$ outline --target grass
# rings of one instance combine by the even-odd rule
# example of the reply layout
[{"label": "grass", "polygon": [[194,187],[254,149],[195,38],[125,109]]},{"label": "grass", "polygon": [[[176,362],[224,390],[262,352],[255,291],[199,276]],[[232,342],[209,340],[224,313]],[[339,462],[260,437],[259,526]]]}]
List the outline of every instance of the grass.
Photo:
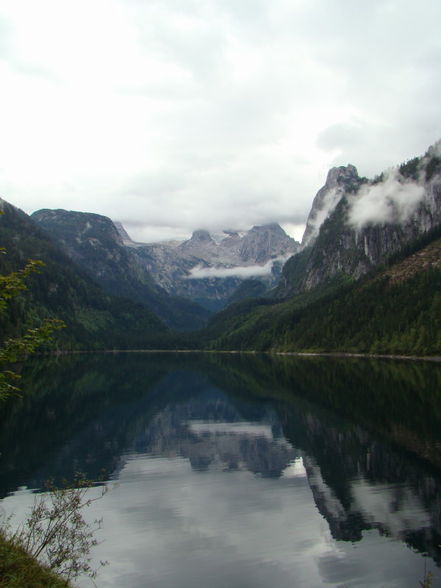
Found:
[{"label": "grass", "polygon": [[70,584],[52,572],[47,568],[32,558],[22,549],[10,541],[0,534],[0,588],[70,588]]}]

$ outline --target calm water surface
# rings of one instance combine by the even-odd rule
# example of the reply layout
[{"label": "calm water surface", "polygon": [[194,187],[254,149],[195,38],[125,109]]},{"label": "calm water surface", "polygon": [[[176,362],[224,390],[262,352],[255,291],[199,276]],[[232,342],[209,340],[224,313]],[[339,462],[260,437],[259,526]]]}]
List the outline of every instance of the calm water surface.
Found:
[{"label": "calm water surface", "polygon": [[[88,518],[104,517],[94,558],[110,561],[97,577],[97,587],[212,588],[375,587],[417,588],[426,568],[434,573],[433,586],[441,586],[441,477],[441,366],[429,363],[228,355],[130,353],[78,356],[29,364],[23,375],[24,397],[5,406],[0,417],[0,477],[1,507],[20,521],[46,479],[70,479],[79,470],[95,481],[102,475],[110,491],[89,509]],[[101,492],[98,487],[91,489],[91,496]],[[85,578],[80,586],[93,585]]]}]

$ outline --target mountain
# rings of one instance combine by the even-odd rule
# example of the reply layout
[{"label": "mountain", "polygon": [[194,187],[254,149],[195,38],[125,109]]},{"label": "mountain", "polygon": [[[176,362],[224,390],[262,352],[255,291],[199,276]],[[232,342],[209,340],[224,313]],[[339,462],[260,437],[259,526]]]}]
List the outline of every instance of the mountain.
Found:
[{"label": "mountain", "polygon": [[[206,230],[196,230],[190,239],[182,242],[144,244],[134,242],[120,223],[115,223],[107,217],[91,213],[44,209],[33,213],[32,219],[50,234],[54,241],[60,245],[68,256],[79,265],[110,294],[127,297],[142,303],[155,312],[170,327],[182,330],[203,327],[210,313],[224,307],[245,280],[252,278],[260,282],[262,292],[276,285],[284,261],[299,249],[299,244],[287,235],[277,223],[257,226],[245,232],[225,231],[221,238],[215,238]],[[255,288],[247,291],[249,296],[256,292]],[[242,288],[237,296],[244,296]]]},{"label": "mountain", "polygon": [[213,265],[245,267],[258,264],[264,264],[270,260],[279,257],[284,257],[295,252],[298,248],[298,244],[286,234],[284,230],[276,223],[259,226],[254,226],[248,231],[240,233],[236,231],[224,231],[224,236],[219,241],[215,241],[207,231],[200,230],[193,233],[191,239],[178,245],[179,252],[202,260]]},{"label": "mountain", "polygon": [[326,183],[314,201],[301,251],[290,258],[284,267],[278,287],[265,299],[247,300],[234,304],[213,318],[205,335],[206,344],[214,348],[295,351],[332,351],[434,355],[441,355],[441,190],[441,147],[438,143],[423,156],[412,160],[370,181],[359,177],[354,166],[331,169]]},{"label": "mountain", "polygon": [[244,281],[251,278],[261,283],[264,291],[276,285],[284,261],[299,249],[299,244],[293,239],[276,223],[260,226],[255,226],[246,232],[225,231],[220,238],[215,238],[206,230],[196,230],[190,239],[181,243],[163,244],[159,243],[149,244],[136,244],[132,242],[132,246],[137,255],[156,282],[170,294],[186,297],[211,310],[218,310],[224,307]]},{"label": "mountain", "polygon": [[359,177],[354,166],[335,168],[329,172],[326,184],[318,193],[314,201],[302,243],[302,251],[290,259],[284,267],[277,293],[278,298],[285,298],[301,292],[310,290],[333,279],[345,277],[357,279],[372,270],[408,244],[439,226],[441,222],[441,142],[429,149],[425,155],[411,160],[370,181]]},{"label": "mountain", "polygon": [[109,218],[96,214],[72,211],[43,209],[33,213],[31,217],[42,229],[46,230],[56,244],[61,247],[68,257],[78,265],[109,294],[128,298],[141,304],[158,315],[168,326],[180,330],[202,327],[205,323],[209,313],[191,301],[171,296],[155,283],[145,264],[141,262],[136,249],[125,245],[121,235],[122,227],[117,228]]},{"label": "mountain", "polygon": [[[72,341],[91,341],[90,345],[115,345],[201,348],[297,351],[325,351],[441,355],[441,141],[424,154],[370,180],[360,177],[352,164],[332,169],[313,202],[301,248],[278,224],[258,226],[244,232],[226,231],[220,237],[198,229],[188,241],[147,244],[133,242],[123,227],[100,215],[59,210],[40,210],[30,218],[5,203],[1,223],[3,244],[11,253],[2,260],[2,268],[19,267],[27,257],[42,258],[47,264],[46,277],[36,276],[29,302],[21,302],[12,312],[7,329],[14,331],[13,313],[20,317],[19,326],[27,325],[32,318],[47,316],[66,317],[72,328]],[[153,311],[175,328],[192,330],[204,325],[209,310],[220,310],[205,330],[187,334],[171,334]]]},{"label": "mountain", "polygon": [[326,181],[323,187],[319,190],[314,199],[312,205],[311,210],[308,216],[306,225],[302,240],[302,247],[304,248],[313,242],[317,237],[321,226],[328,216],[334,211],[336,206],[345,193],[352,193],[358,191],[361,185],[366,182],[366,178],[360,178],[354,165],[350,165],[332,168],[328,173]]},{"label": "mountain", "polygon": [[2,319],[1,338],[20,335],[24,329],[35,327],[46,317],[63,319],[67,328],[56,334],[56,345],[58,349],[102,349],[144,347],[151,347],[153,342],[167,335],[167,328],[157,316],[142,305],[125,298],[109,296],[55,244],[46,232],[35,224],[30,217],[4,200],[0,200],[1,213],[0,220],[0,246],[6,248],[7,254],[0,256],[0,272],[5,274],[22,268],[29,258],[42,260],[45,265],[40,273],[32,275],[27,281],[29,287],[22,295],[11,303],[6,316]]},{"label": "mountain", "polygon": [[231,306],[214,317],[205,334],[205,344],[216,349],[242,349],[257,350],[331,352],[331,351],[415,355],[441,355],[441,239],[439,235],[428,244],[387,267],[357,281],[336,281],[294,296],[283,302],[267,299],[247,300]]}]

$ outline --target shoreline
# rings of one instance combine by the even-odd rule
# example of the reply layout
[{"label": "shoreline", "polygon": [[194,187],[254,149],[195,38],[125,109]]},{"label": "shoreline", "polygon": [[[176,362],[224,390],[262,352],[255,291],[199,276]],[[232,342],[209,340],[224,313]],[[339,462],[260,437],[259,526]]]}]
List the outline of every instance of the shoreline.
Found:
[{"label": "shoreline", "polygon": [[318,357],[341,358],[374,359],[402,360],[413,361],[428,361],[436,363],[441,362],[441,356],[426,356],[410,355],[388,354],[375,354],[351,352],[321,352],[305,351],[301,352],[289,351],[269,351],[247,350],[223,350],[201,349],[103,349],[101,350],[82,350],[60,351],[42,354],[43,355],[57,356],[81,354],[104,353],[186,353],[229,354],[253,354],[274,355],[300,357]]}]

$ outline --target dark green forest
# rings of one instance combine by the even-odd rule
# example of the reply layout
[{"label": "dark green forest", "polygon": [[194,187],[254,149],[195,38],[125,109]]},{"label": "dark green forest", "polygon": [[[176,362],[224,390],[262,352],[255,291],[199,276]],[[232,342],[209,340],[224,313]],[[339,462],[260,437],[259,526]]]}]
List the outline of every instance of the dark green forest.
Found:
[{"label": "dark green forest", "polygon": [[212,338],[209,346],[218,349],[253,349],[257,350],[330,352],[334,351],[363,353],[437,355],[441,349],[441,269],[418,274],[404,284],[391,285],[387,278],[374,280],[369,283],[345,287],[308,305],[303,303],[304,297],[271,306],[255,304],[253,311],[243,313],[241,308],[230,309],[212,325]]},{"label": "dark green forest", "polygon": [[41,210],[32,214],[30,218],[34,222],[50,236],[55,246],[69,254],[69,258],[87,277],[95,282],[106,294],[116,297],[129,299],[141,304],[160,318],[169,327],[177,330],[202,329],[211,313],[189,299],[170,295],[156,284],[148,271],[138,261],[132,250],[119,243],[117,231],[110,218],[90,213],[57,210],[54,216],[50,210]]},{"label": "dark green forest", "polygon": [[155,339],[168,330],[161,320],[144,306],[131,300],[107,295],[94,281],[67,258],[52,242],[46,233],[37,227],[26,214],[5,203],[0,221],[0,246],[5,248],[5,254],[0,256],[0,273],[5,274],[22,268],[30,258],[41,260],[44,264],[39,273],[28,277],[26,290],[12,302],[1,324],[1,339],[21,335],[25,329],[37,327],[45,318],[55,318],[63,320],[67,326],[57,336],[51,347],[59,350],[88,349],[98,349],[118,347],[151,347]]},{"label": "dark green forest", "polygon": [[[441,276],[440,257],[441,239],[435,239],[428,246],[425,239],[392,260],[390,264],[356,282],[352,282],[347,276],[340,276],[312,291],[300,294],[282,302],[271,300],[248,300],[228,308],[213,319],[206,333],[209,347],[216,349],[242,349],[266,351],[319,352],[333,352],[417,355],[441,355]],[[422,268],[415,256],[418,252],[431,260],[430,267]]]}]

